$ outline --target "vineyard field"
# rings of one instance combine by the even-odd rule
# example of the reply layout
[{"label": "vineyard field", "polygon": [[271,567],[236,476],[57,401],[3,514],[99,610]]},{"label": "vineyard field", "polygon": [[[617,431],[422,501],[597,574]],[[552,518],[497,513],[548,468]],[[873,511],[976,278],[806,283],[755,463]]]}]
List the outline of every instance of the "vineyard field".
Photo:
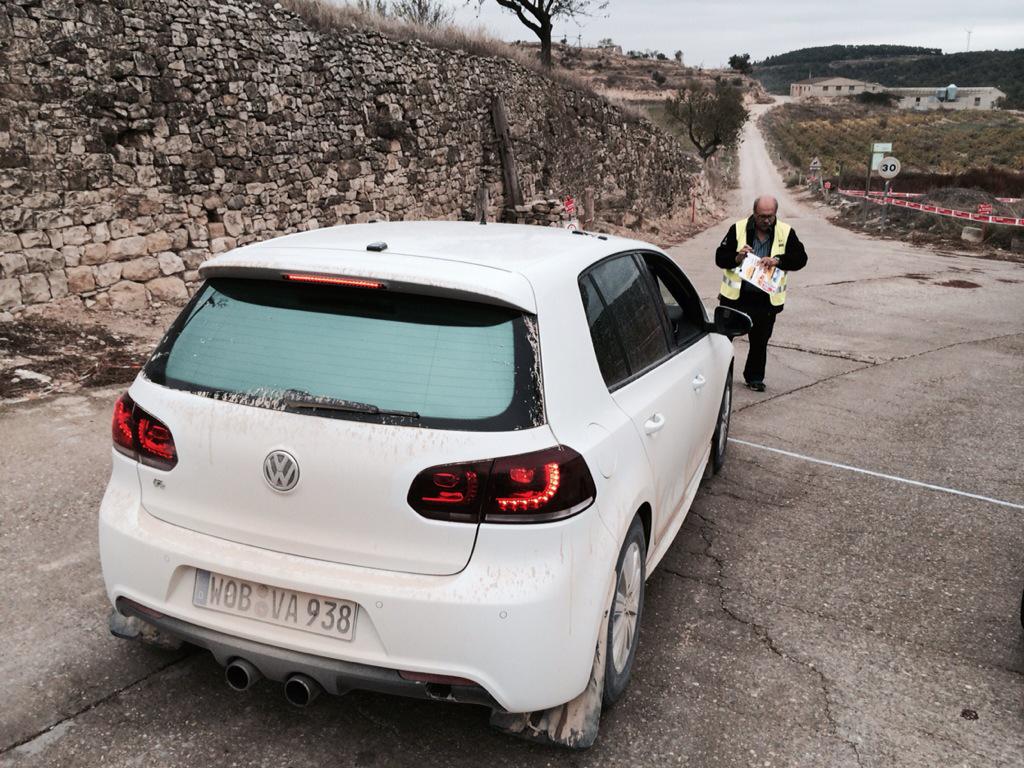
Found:
[{"label": "vineyard field", "polygon": [[786,104],[769,111],[761,120],[761,126],[769,142],[784,162],[798,169],[806,169],[812,157],[820,157],[825,175],[835,175],[841,170],[862,174],[873,142],[892,142],[894,155],[899,158],[905,170],[918,173],[962,174],[972,170],[992,168],[1014,173],[1024,169],[1024,120],[1005,112],[958,112],[948,111],[912,112],[852,105],[818,105]]}]

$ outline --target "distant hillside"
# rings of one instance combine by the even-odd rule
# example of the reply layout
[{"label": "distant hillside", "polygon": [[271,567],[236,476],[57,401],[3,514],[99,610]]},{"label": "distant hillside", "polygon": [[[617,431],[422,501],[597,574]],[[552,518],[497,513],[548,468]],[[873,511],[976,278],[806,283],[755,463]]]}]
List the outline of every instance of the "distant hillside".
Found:
[{"label": "distant hillside", "polygon": [[768,57],[756,65],[771,66],[789,64],[811,64],[855,59],[895,57],[917,55],[942,55],[941,49],[898,45],[831,45],[799,49],[786,53]]},{"label": "distant hillside", "polygon": [[1011,51],[984,51],[944,54],[936,49],[889,45],[837,46],[803,49],[771,57],[755,64],[753,74],[769,92],[787,94],[791,83],[812,76],[841,76],[877,82],[889,86],[922,86],[937,87],[953,83],[962,86],[995,86],[1007,93],[1007,108],[1024,108],[1024,48]]}]

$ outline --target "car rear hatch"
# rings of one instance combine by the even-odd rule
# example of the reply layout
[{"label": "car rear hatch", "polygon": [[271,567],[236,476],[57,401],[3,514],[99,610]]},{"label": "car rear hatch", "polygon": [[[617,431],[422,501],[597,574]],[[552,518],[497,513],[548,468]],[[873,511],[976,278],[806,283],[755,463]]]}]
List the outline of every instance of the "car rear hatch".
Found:
[{"label": "car rear hatch", "polygon": [[478,525],[429,519],[415,512],[406,500],[415,477],[428,467],[534,451],[556,444],[543,413],[533,316],[522,310],[458,298],[401,293],[375,281],[336,282],[259,278],[213,277],[178,318],[130,392],[137,405],[164,423],[172,435],[178,461],[170,471],[139,464],[143,507],[160,520],[226,539],[280,552],[353,565],[424,574],[452,574],[462,569],[471,556]]}]

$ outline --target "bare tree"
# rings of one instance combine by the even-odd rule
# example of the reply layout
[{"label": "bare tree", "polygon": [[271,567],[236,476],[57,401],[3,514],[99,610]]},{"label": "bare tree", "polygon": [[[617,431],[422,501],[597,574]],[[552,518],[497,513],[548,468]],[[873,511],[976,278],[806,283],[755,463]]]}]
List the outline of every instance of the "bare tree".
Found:
[{"label": "bare tree", "polygon": [[387,0],[356,0],[356,7],[362,12],[369,15],[377,15],[383,17],[388,16]]},{"label": "bare tree", "polygon": [[[555,18],[577,19],[591,15],[595,12],[603,11],[608,6],[608,0],[494,0],[503,8],[516,15],[521,23],[531,30],[541,42],[541,64],[549,69],[552,65],[552,38],[553,22]],[[480,6],[486,0],[477,0]]]},{"label": "bare tree", "polygon": [[692,81],[679,91],[678,96],[667,99],[666,106],[668,115],[683,126],[703,161],[708,160],[719,148],[735,146],[739,139],[741,131],[748,117],[748,111],[744,105],[742,91],[720,80],[710,87],[698,81]]},{"label": "bare tree", "polygon": [[411,23],[427,27],[436,27],[450,25],[454,18],[454,11],[439,0],[396,0],[392,7],[392,14]]}]

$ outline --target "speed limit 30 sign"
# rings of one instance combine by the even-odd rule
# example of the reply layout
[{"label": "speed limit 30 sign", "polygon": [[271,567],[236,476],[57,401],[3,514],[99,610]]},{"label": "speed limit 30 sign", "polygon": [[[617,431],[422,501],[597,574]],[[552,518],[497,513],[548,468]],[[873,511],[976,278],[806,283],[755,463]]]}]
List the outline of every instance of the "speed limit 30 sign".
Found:
[{"label": "speed limit 30 sign", "polygon": [[881,162],[879,163],[878,170],[880,176],[885,179],[890,179],[894,178],[899,174],[901,167],[900,161],[896,157],[887,156],[882,158]]}]

